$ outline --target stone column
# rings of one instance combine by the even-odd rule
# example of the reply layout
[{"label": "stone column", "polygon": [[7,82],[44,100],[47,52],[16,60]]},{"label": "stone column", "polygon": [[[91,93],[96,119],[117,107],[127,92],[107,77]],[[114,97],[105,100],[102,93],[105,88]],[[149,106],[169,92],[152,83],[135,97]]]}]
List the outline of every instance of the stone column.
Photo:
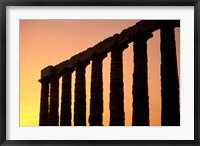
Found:
[{"label": "stone column", "polygon": [[71,113],[71,77],[74,70],[74,68],[67,68],[62,71],[62,89],[61,106],[61,110],[60,125],[63,126],[71,126],[71,116],[72,118]]},{"label": "stone column", "polygon": [[90,113],[89,120],[90,126],[103,126],[102,122],[103,106],[103,87],[102,70],[102,63],[103,59],[108,55],[104,54],[98,54],[93,57],[92,62],[91,85],[91,90],[90,107]]},{"label": "stone column", "polygon": [[148,86],[148,75],[147,56],[147,40],[153,36],[152,34],[143,34],[141,33],[134,38],[134,47],[133,45],[134,51],[134,64],[133,83],[133,87],[132,91],[133,95],[133,110],[132,121],[132,125],[137,126],[149,126],[149,105]]},{"label": "stone column", "polygon": [[40,109],[40,115],[39,122],[39,126],[48,126],[48,105],[49,89],[49,80],[48,78],[44,78],[38,81],[41,83],[41,94]]},{"label": "stone column", "polygon": [[86,90],[85,75],[85,71],[86,67],[89,63],[89,61],[87,62],[80,62],[76,64],[76,70],[75,87],[75,95],[74,112],[74,125],[77,126],[86,126]]},{"label": "stone column", "polygon": [[162,103],[161,120],[161,124],[164,126],[179,126],[180,124],[179,102],[179,85],[177,69],[176,50],[175,40],[175,36],[174,27],[170,26],[165,26],[167,27],[162,27],[160,33],[161,31],[161,89]]},{"label": "stone column", "polygon": [[58,75],[54,75],[50,77],[50,86],[51,84],[50,93],[50,104],[49,119],[49,126],[58,126],[59,120],[58,110],[59,104],[59,77]]},{"label": "stone column", "polygon": [[110,126],[124,126],[125,122],[124,103],[124,99],[123,80],[123,50],[128,47],[127,45],[125,46],[118,46],[111,49],[111,63],[110,82]]}]

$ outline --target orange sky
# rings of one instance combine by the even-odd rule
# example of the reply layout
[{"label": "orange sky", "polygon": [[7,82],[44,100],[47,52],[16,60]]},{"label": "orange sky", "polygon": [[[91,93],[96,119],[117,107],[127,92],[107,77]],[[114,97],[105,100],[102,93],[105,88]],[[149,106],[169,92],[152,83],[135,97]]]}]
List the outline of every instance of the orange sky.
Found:
[{"label": "orange sky", "polygon": [[[39,122],[39,116],[40,94],[41,85],[38,81],[40,78],[40,70],[50,65],[55,65],[63,61],[68,59],[74,55],[91,47],[108,37],[109,37],[116,33],[120,33],[124,29],[134,25],[138,21],[134,20],[20,20],[20,126],[38,126]],[[149,85],[150,119],[150,125],[160,125],[161,113],[161,100],[160,65],[161,61],[160,56],[160,30],[153,33],[154,37],[148,40],[148,81]],[[131,125],[132,113],[132,88],[133,58],[133,43],[130,43],[128,48],[123,53],[124,88],[125,125]],[[104,104],[103,125],[109,125],[109,104],[110,72],[110,53],[108,53],[108,57],[103,60],[103,74]],[[87,101],[91,100],[90,99],[91,64],[86,67],[86,87]],[[175,28],[176,38],[177,53],[178,71],[180,66],[180,28]],[[75,71],[72,75],[72,96],[74,95],[74,91]],[[87,102],[87,117],[89,116],[89,102]],[[72,108],[74,101],[72,97]],[[61,86],[61,77],[60,79],[60,88]]]}]

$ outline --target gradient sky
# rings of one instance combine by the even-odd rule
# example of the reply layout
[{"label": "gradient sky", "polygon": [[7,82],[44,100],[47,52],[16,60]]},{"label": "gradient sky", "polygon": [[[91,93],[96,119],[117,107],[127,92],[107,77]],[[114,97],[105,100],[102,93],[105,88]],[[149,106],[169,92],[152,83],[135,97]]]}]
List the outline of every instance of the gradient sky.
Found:
[{"label": "gradient sky", "polygon": [[[61,62],[70,58],[74,55],[95,45],[106,38],[111,36],[116,33],[120,33],[122,30],[134,25],[139,20],[20,20],[20,126],[39,126],[39,120],[40,96],[41,85],[38,81],[40,78],[40,71],[47,66],[59,64]],[[160,56],[160,30],[153,32],[154,37],[148,40],[148,80],[150,115],[150,125],[157,126],[161,124],[161,98],[160,65],[161,61]],[[133,43],[130,43],[128,48],[123,52],[124,92],[125,123],[129,127],[132,123],[132,81],[133,81],[132,77],[134,64],[133,63]],[[109,125],[109,105],[110,71],[110,53],[108,53],[108,57],[103,60],[103,87],[104,102],[103,125]],[[87,117],[88,119],[89,113],[90,87],[91,75],[91,64],[86,67],[86,73]],[[175,28],[176,38],[178,70],[180,70],[180,28]],[[75,71],[72,75],[72,109],[74,102],[74,91]],[[59,97],[61,97],[61,89],[60,91]],[[61,77],[60,79],[60,88],[61,86]]]}]

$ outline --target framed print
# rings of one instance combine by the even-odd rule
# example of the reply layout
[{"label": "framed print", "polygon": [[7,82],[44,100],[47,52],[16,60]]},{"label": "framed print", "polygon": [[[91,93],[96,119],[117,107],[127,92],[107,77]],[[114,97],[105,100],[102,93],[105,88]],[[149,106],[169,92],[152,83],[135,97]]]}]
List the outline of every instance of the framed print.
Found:
[{"label": "framed print", "polygon": [[141,1],[133,0],[117,1],[105,1],[101,0],[93,2],[89,0],[75,0],[71,1],[67,0],[57,1],[52,0],[42,1],[4,0],[0,2],[1,16],[1,54],[0,92],[1,108],[1,132],[0,136],[2,145],[92,145],[152,145],[156,144],[163,145],[199,145],[198,135],[199,129],[198,87],[199,81],[198,77],[199,19],[199,1],[186,0],[182,1]]}]

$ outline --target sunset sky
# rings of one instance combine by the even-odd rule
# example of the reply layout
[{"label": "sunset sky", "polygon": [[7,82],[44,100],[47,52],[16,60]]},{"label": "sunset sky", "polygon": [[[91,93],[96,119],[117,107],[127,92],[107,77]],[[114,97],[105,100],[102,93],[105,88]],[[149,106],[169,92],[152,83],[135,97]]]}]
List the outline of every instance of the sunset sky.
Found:
[{"label": "sunset sky", "polygon": [[[116,33],[120,33],[122,30],[134,25],[134,24],[140,20],[20,20],[20,126],[39,126],[39,117],[40,101],[41,85],[38,81],[40,78],[40,74],[42,69],[50,65],[56,65],[63,61],[68,59],[82,51],[86,50],[86,49],[95,45],[106,38],[112,36]],[[150,117],[150,125],[157,126],[161,124],[161,98],[160,65],[161,61],[160,48],[160,30],[153,32],[153,38],[148,40],[148,74]],[[128,48],[123,53],[124,102],[125,114],[125,124],[130,127],[132,123],[132,104],[133,100],[132,93],[132,87],[133,81],[132,77],[134,64],[133,63],[133,43],[130,43]],[[103,77],[104,103],[103,124],[107,126],[109,125],[109,104],[110,82],[110,53],[108,53],[108,57],[103,60]],[[87,119],[89,116],[90,85],[91,79],[91,64],[86,67],[86,77],[87,113]],[[178,70],[180,70],[180,28],[175,28],[176,38]],[[72,75],[72,108],[74,103],[74,91],[75,71]],[[61,97],[61,89],[60,91],[59,97]],[[60,77],[60,88],[61,86],[61,79]],[[89,125],[88,120],[86,125]]]}]

